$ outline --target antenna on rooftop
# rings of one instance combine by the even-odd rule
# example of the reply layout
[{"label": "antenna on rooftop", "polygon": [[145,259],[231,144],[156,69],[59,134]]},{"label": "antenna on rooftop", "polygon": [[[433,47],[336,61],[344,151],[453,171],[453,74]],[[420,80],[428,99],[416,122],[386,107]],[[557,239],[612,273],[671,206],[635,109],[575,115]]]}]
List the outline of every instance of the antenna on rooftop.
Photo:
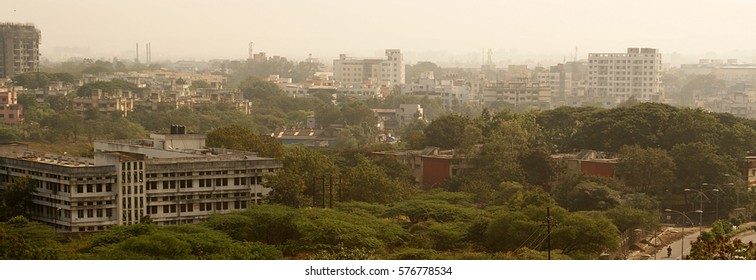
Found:
[{"label": "antenna on rooftop", "polygon": [[152,64],[151,63],[151,43],[146,43],[145,49],[146,63],[148,65]]},{"label": "antenna on rooftop", "polygon": [[577,60],[577,58],[578,46],[575,46],[575,51],[573,57],[573,62],[576,62]]},{"label": "antenna on rooftop", "polygon": [[139,44],[137,41],[136,46],[136,57],[135,62],[138,63],[139,63]]},{"label": "antenna on rooftop", "polygon": [[251,60],[255,57],[254,56],[253,50],[254,44],[253,42],[249,42],[248,49],[248,59]]}]

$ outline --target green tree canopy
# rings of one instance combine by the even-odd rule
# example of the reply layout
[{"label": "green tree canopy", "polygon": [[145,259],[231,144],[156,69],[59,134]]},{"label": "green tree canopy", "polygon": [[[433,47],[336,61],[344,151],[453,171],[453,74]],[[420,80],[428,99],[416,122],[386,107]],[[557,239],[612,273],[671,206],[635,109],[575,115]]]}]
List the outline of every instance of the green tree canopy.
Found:
[{"label": "green tree canopy", "polygon": [[122,80],[115,79],[111,81],[100,81],[86,84],[78,88],[76,92],[77,96],[82,97],[89,97],[94,91],[99,90],[106,93],[114,93],[118,90],[137,92],[139,89],[135,84]]},{"label": "green tree canopy", "polygon": [[33,204],[33,195],[36,191],[37,181],[27,176],[22,177],[16,177],[13,182],[7,185],[6,186],[4,191],[0,192],[0,221],[7,221],[16,216],[25,216]]},{"label": "green tree canopy", "polygon": [[653,194],[653,195],[666,193],[673,184],[675,177],[675,164],[673,159],[669,156],[665,150],[654,148],[644,148],[637,146],[623,146],[620,150],[620,159],[616,166],[616,175],[622,179],[626,185],[635,192]]},{"label": "green tree canopy", "polygon": [[465,135],[465,128],[471,123],[467,118],[457,115],[447,115],[439,118],[430,123],[424,130],[424,134],[426,139],[426,145],[438,147],[444,149],[453,149],[461,146],[467,135]]},{"label": "green tree canopy", "polygon": [[281,158],[284,152],[282,144],[268,136],[263,135],[259,136],[255,134],[250,130],[237,125],[227,125],[213,130],[207,134],[207,145],[213,147],[217,147],[257,152],[260,156],[265,157]]}]

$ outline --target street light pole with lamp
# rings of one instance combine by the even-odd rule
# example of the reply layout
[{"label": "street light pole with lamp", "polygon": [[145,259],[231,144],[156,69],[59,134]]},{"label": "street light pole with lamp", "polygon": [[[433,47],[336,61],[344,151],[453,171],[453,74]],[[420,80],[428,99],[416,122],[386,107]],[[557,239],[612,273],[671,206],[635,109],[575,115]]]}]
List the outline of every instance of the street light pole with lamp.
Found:
[{"label": "street light pole with lamp", "polygon": [[[700,211],[699,214],[699,227],[700,227],[699,231],[703,233],[702,226],[703,204],[703,202],[705,198],[709,202],[709,198],[705,195],[705,192],[710,191],[719,193],[719,189],[713,189],[704,191],[702,186],[705,186],[705,183],[701,185],[701,190],[689,189],[684,189],[684,191],[689,192],[697,192],[699,196],[699,210],[696,212]],[[718,193],[717,195],[717,206],[716,210],[717,220],[718,218]]]},{"label": "street light pole with lamp", "polygon": [[[724,191],[722,186],[716,184],[706,183],[702,183],[702,187],[705,186],[712,186],[717,187],[713,189],[710,191],[716,192],[716,220],[719,220],[718,215],[718,204],[720,193],[726,194]],[[727,186],[733,187],[735,183],[728,183],[724,185]],[[736,208],[738,203],[740,202],[736,202]]]},{"label": "street light pole with lamp", "polygon": [[[665,209],[665,212],[669,212],[676,213],[682,215],[684,219],[683,219],[682,223],[681,238],[681,259],[683,258],[684,254],[684,247],[685,243],[684,242],[685,234],[684,230],[685,230],[685,219],[686,219],[692,223],[690,224],[693,224],[692,220],[683,212],[678,211],[670,209]],[[694,212],[697,212],[701,210],[698,210]]]}]

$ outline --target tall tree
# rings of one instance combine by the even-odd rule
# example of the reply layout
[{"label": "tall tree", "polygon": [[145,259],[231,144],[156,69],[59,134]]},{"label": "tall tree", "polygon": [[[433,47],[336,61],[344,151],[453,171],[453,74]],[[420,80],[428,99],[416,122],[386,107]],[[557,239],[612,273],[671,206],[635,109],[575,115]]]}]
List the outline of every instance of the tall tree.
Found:
[{"label": "tall tree", "polygon": [[676,169],[675,170],[676,183],[678,190],[689,188],[696,188],[703,183],[720,182],[726,182],[728,174],[738,174],[737,168],[734,160],[717,152],[716,147],[710,144],[696,142],[694,143],[679,144],[674,147],[670,153],[675,162]]},{"label": "tall tree", "polygon": [[453,149],[459,147],[465,141],[470,141],[465,139],[469,136],[465,134],[465,130],[468,125],[470,125],[470,121],[466,118],[458,115],[445,115],[431,122],[424,130],[424,134],[428,145],[438,147],[444,149]]},{"label": "tall tree", "polygon": [[13,182],[7,185],[4,191],[0,192],[0,221],[7,221],[12,218],[18,216],[23,216],[27,215],[27,211],[33,206],[33,200],[32,202],[33,195],[36,191],[37,181],[27,176],[22,177],[16,177]]},{"label": "tall tree", "polygon": [[653,195],[661,194],[669,191],[675,179],[675,165],[673,159],[669,156],[665,150],[654,148],[645,148],[636,145],[632,146],[623,146],[620,150],[620,159],[616,166],[616,175],[624,181],[626,185],[635,192],[652,194]]},{"label": "tall tree", "polygon": [[248,129],[237,125],[229,125],[217,128],[207,134],[207,145],[213,147],[217,147],[241,150],[257,152],[261,157],[271,157],[278,158],[282,157],[284,152],[282,144],[281,144],[270,137],[265,135],[258,136]]},{"label": "tall tree", "polygon": [[384,171],[379,166],[362,156],[357,156],[357,165],[347,170],[344,176],[344,187],[343,194],[345,199],[375,203],[389,203],[399,201],[407,197],[414,191],[414,187],[396,179],[388,177]]}]

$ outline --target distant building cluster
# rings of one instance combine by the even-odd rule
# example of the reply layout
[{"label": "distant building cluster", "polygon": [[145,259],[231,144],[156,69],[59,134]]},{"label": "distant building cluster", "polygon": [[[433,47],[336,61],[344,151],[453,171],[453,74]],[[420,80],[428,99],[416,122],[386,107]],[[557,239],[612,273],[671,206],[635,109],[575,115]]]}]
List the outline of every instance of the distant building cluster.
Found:
[{"label": "distant building cluster", "polygon": [[[561,106],[592,106],[612,108],[633,98],[639,102],[666,102],[661,78],[662,64],[661,54],[657,49],[645,48],[628,48],[627,53],[591,53],[588,60],[566,62],[547,68],[528,69],[527,65],[509,65],[504,71],[498,71],[494,65],[486,65],[478,70],[478,75],[469,75],[465,78],[454,76],[437,78],[432,71],[420,73],[419,77],[402,85],[402,93],[439,100],[448,110],[463,105],[511,109],[517,111],[533,109],[549,109]],[[469,72],[476,72],[472,68]]]},{"label": "distant building cluster", "polygon": [[739,117],[752,118],[756,118],[756,63],[743,63],[735,59],[720,60],[716,59],[700,59],[698,64],[683,64],[680,69],[683,74],[690,75],[709,75],[719,81],[725,83],[718,87],[698,88],[694,89],[691,96],[680,97],[678,101],[679,105],[703,108],[714,112],[723,113],[729,113]]},{"label": "distant building cluster", "polygon": [[171,126],[171,134],[152,134],[151,139],[129,140],[99,140],[94,142],[95,158],[81,158],[30,151],[24,144],[13,143],[0,145],[0,188],[4,188],[20,177],[28,177],[35,186],[31,215],[34,219],[54,226],[60,232],[85,232],[106,230],[113,226],[134,224],[148,219],[160,225],[197,223],[215,213],[225,213],[247,209],[252,205],[260,203],[270,190],[263,187],[264,175],[273,172],[283,166],[275,159],[259,157],[254,153],[217,148],[206,147],[204,135],[188,134],[183,126]]}]

